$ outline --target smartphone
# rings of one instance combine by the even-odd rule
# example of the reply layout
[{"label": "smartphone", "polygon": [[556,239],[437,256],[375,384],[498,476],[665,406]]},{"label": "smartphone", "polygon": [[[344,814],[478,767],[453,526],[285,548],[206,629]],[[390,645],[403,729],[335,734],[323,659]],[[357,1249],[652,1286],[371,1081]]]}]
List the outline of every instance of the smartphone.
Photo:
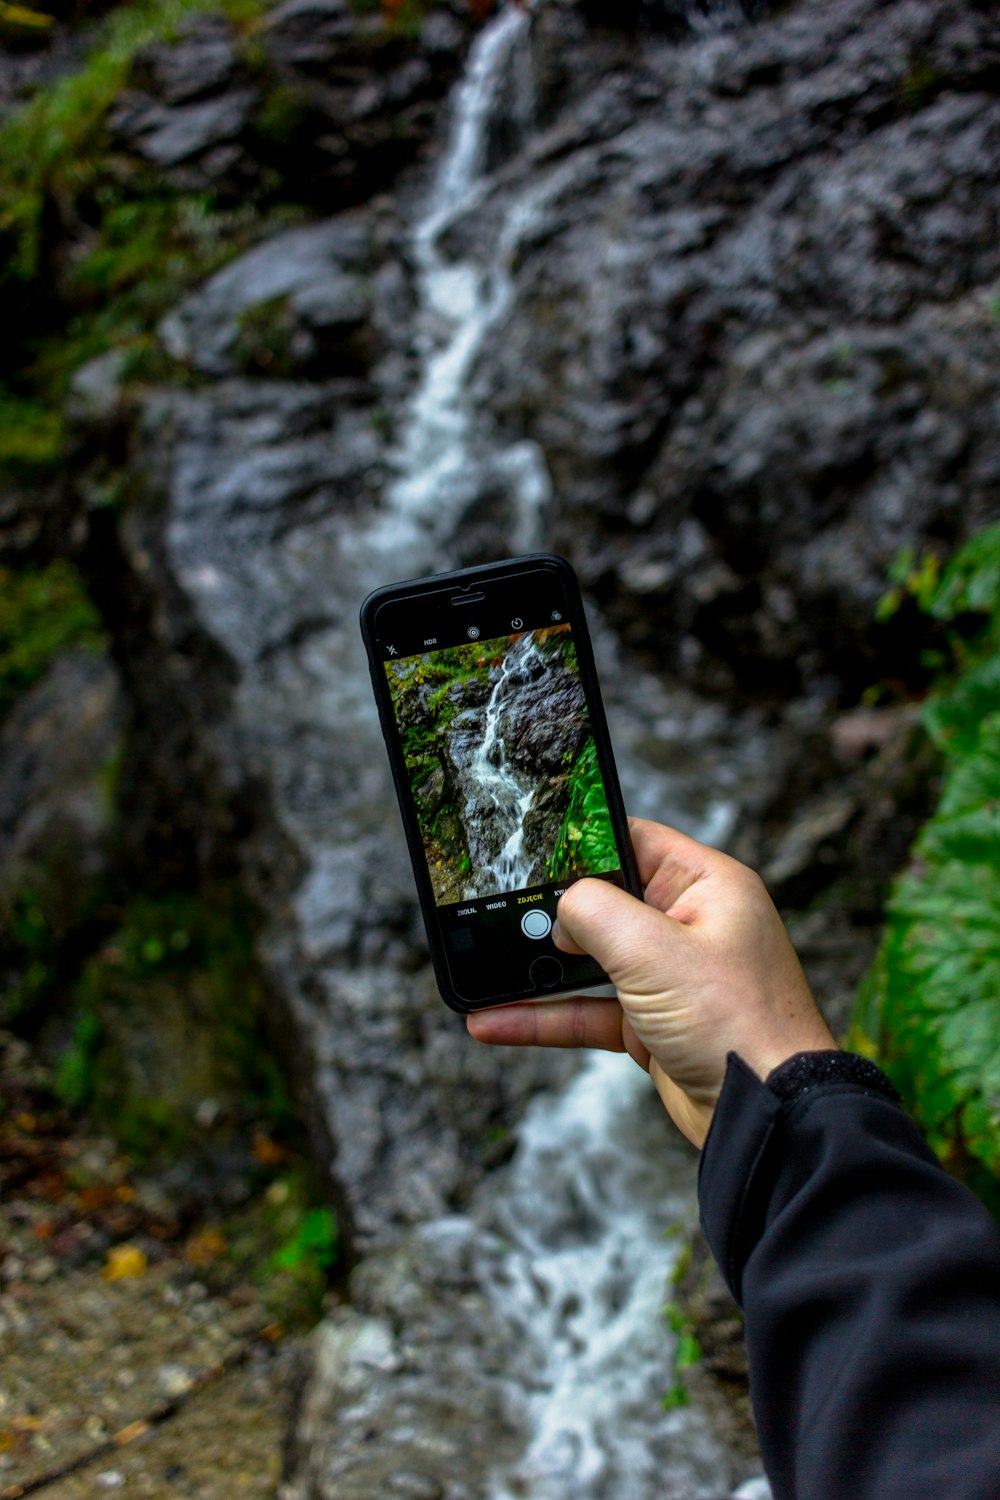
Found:
[{"label": "smartphone", "polygon": [[558,899],[572,881],[593,875],[642,896],[616,772],[579,587],[571,566],[560,556],[537,554],[378,588],[362,604],[361,626],[438,983],[445,1002],[460,1012],[607,983],[607,976],[590,956],[567,955],[558,950],[550,936]]}]

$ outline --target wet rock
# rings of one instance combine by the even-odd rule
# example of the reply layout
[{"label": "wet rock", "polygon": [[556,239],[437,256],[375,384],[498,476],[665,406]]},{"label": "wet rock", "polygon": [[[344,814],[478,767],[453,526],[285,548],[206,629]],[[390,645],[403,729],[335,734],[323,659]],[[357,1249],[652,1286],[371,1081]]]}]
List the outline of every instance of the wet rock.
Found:
[{"label": "wet rock", "polygon": [[[242,872],[266,914],[261,945],[292,1073],[302,1088],[319,1155],[336,1177],[346,1238],[379,1239],[395,1225],[423,1221],[464,1198],[481,1175],[480,1143],[558,1065],[541,1056],[507,1058],[470,1046],[437,995],[427,964],[398,817],[387,794],[387,767],[373,706],[365,685],[356,613],[362,590],[356,558],[384,481],[384,459],[366,404],[331,386],[229,381],[202,392],[162,392],[147,405],[141,454],[142,495],[121,530],[126,572],[158,623],[155,639],[133,639],[133,662],[146,658],[158,688],[143,712],[143,739],[161,740],[173,693],[184,716],[196,717],[200,755],[243,819]],[[225,711],[183,662],[192,614],[233,671],[234,695]]]},{"label": "wet rock", "polygon": [[127,96],[116,108],[111,123],[113,129],[125,139],[131,142],[145,159],[161,168],[173,167],[237,139],[246,126],[254,96],[247,90],[232,90],[218,97],[184,104],[163,104],[130,100]]},{"label": "wet rock", "polygon": [[[494,234],[495,213],[515,199],[531,207],[515,253],[518,287],[503,335],[483,348],[474,379],[477,396],[509,433],[538,440],[555,482],[555,534],[630,641],[689,681],[718,693],[780,697],[806,688],[849,702],[890,657],[901,676],[919,677],[920,632],[877,628],[872,617],[889,565],[902,543],[944,550],[996,512],[992,421],[1000,380],[988,302],[1000,263],[991,224],[998,209],[994,171],[1000,112],[987,60],[996,53],[983,16],[931,2],[887,8],[846,0],[813,14],[796,8],[737,37],[722,35],[681,48],[647,42],[626,61],[620,36],[608,69],[605,33],[589,34],[557,9],[538,20],[546,128],[454,237]],[[573,71],[552,72],[553,35],[573,34]]]},{"label": "wet rock", "polygon": [[264,92],[254,128],[261,157],[275,165],[287,181],[334,187],[343,202],[359,202],[386,187],[426,144],[434,124],[436,106],[454,76],[470,36],[471,14],[461,6],[438,6],[423,16],[419,34],[410,36],[387,24],[381,13],[361,14],[340,0],[289,0],[270,14],[259,36],[267,66]]},{"label": "wet rock", "polygon": [[323,67],[335,59],[354,35],[354,19],[349,0],[287,0],[272,11],[268,19],[269,51],[277,62],[285,65]]},{"label": "wet rock", "polygon": [[[371,255],[371,225],[363,215],[348,216],[284,232],[261,243],[221,271],[164,320],[159,333],[170,355],[214,376],[239,373],[239,346],[256,309],[267,309],[281,303],[288,316],[282,330],[285,339],[294,339],[297,324],[326,338],[347,334],[365,323],[371,307],[363,273]],[[269,330],[262,325],[259,336],[266,342]]]},{"label": "wet rock", "polygon": [[[0,960],[15,966],[38,959],[54,970],[66,945],[91,921],[114,876],[116,839],[109,783],[122,743],[126,711],[118,675],[105,656],[73,651],[55,660],[44,679],[18,699],[0,728]],[[24,923],[33,928],[35,949],[44,937],[43,951],[21,952]]]},{"label": "wet rock", "polygon": [[[483,1496],[483,1455],[496,1464],[513,1461],[525,1441],[503,1395],[503,1372],[516,1355],[516,1340],[510,1325],[498,1319],[488,1287],[499,1268],[499,1244],[457,1222],[415,1236],[411,1243],[371,1258],[354,1279],[351,1307],[338,1310],[313,1334],[309,1378],[297,1412],[288,1483],[289,1500],[368,1500],[373,1495],[419,1497]],[[455,1347],[455,1305],[461,1306],[464,1347]]]},{"label": "wet rock", "polygon": [[77,368],[71,378],[65,407],[67,419],[77,430],[92,429],[106,430],[115,424],[121,412],[123,380],[127,364],[126,351],[114,349],[95,357]]},{"label": "wet rock", "polygon": [[137,87],[156,96],[168,107],[186,104],[205,95],[221,93],[229,86],[239,65],[232,29],[220,16],[194,16],[181,23],[170,43],[157,44],[143,49],[133,63],[132,80]]}]

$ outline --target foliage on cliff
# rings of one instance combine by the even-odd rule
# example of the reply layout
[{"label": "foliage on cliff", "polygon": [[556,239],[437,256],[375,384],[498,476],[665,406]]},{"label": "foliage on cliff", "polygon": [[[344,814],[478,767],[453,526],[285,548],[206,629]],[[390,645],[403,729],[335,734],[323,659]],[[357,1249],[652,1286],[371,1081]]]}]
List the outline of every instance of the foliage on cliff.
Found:
[{"label": "foliage on cliff", "polygon": [[559,880],[571,875],[579,869],[589,872],[602,872],[617,869],[620,864],[603,783],[598,765],[595,742],[591,736],[575,761],[570,776],[570,797],[549,868],[550,879]]},{"label": "foliage on cliff", "polygon": [[63,452],[62,404],[69,376],[80,363],[116,344],[137,346],[182,287],[216,267],[240,243],[238,215],[223,211],[210,193],[177,193],[158,174],[109,157],[105,126],[107,113],[125,85],[135,58],[145,46],[171,36],[188,14],[217,11],[245,27],[260,10],[259,0],[141,0],[116,7],[96,30],[83,65],[44,87],[0,125],[0,307],[7,337],[0,359],[0,471],[24,477],[56,466]]},{"label": "foliage on cliff", "polygon": [[27,569],[19,573],[0,566],[0,717],[18,695],[37,680],[57,653],[75,646],[94,649],[102,645],[103,637],[99,617],[84,591],[78,576],[67,562],[58,561],[40,570]]},{"label": "foliage on cliff", "polygon": [[913,570],[914,588],[929,613],[953,625],[956,671],[925,705],[925,726],[946,760],[939,806],[916,840],[910,864],[891,895],[883,944],[859,996],[852,1045],[878,1055],[942,1157],[993,1199],[1000,1176],[1000,524],[970,539],[935,583],[920,569]]}]

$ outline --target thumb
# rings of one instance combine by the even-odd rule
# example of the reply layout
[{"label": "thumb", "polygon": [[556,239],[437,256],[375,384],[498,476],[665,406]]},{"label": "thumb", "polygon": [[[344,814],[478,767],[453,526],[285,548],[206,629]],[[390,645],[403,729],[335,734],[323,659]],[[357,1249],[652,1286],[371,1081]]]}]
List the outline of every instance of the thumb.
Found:
[{"label": "thumb", "polygon": [[557,906],[558,929],[555,942],[562,948],[573,946],[593,956],[620,990],[641,991],[650,987],[659,988],[655,979],[683,936],[682,925],[623,890],[603,880],[582,879],[570,887],[561,898]]}]

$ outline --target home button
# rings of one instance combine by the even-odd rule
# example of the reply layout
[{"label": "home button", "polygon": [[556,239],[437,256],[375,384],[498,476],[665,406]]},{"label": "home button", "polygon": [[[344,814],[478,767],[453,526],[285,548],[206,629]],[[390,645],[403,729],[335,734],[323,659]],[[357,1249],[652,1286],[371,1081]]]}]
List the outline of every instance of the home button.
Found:
[{"label": "home button", "polygon": [[563,977],[563,965],[556,959],[549,956],[544,956],[537,959],[530,965],[529,976],[532,983],[535,987],[542,989],[554,988],[560,983]]}]

